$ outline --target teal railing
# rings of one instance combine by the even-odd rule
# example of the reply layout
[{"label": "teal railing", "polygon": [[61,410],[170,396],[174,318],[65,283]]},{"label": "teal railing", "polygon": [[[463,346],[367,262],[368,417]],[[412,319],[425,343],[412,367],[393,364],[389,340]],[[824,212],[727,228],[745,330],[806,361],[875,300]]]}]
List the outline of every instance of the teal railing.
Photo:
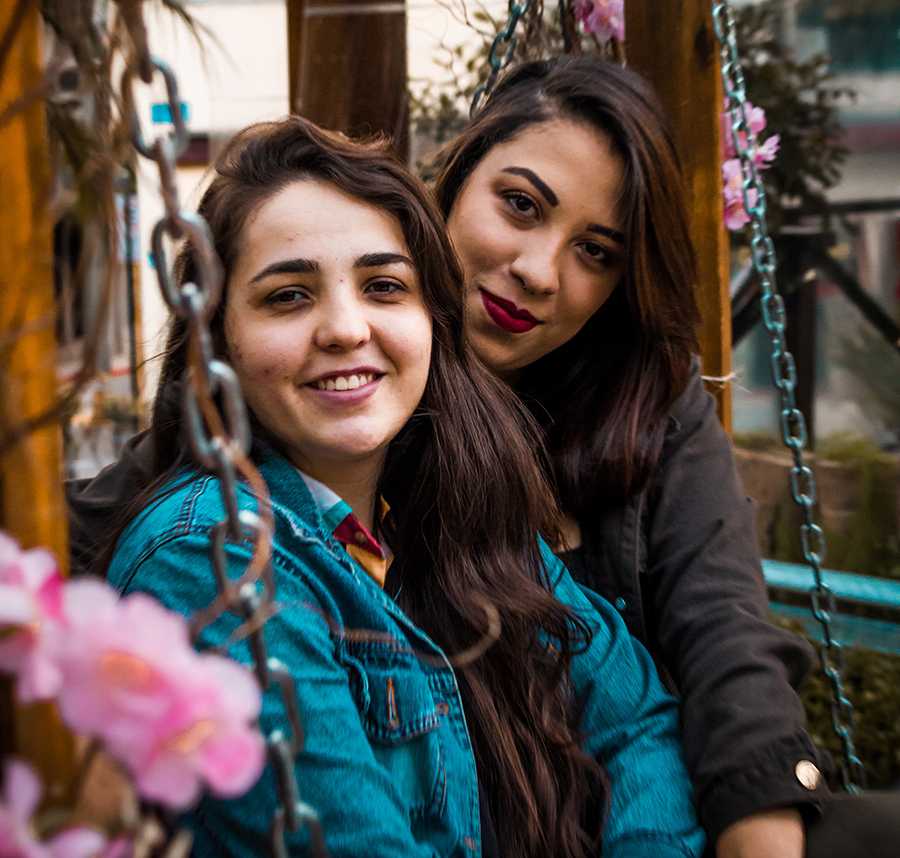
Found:
[{"label": "teal railing", "polygon": [[[823,581],[834,593],[838,611],[833,617],[835,637],[844,645],[855,646],[890,654],[900,654],[900,581],[829,570],[822,570]],[[763,560],[763,569],[773,613],[799,621],[812,639],[821,641],[821,626],[811,615],[809,609],[809,591],[812,585],[809,566],[770,560]]]}]

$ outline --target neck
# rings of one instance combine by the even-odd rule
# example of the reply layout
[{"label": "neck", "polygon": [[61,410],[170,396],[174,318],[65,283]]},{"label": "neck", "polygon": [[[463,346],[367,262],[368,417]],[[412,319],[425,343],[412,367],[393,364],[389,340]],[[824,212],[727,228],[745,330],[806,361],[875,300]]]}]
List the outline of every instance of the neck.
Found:
[{"label": "neck", "polygon": [[384,456],[380,455],[370,460],[358,460],[351,463],[318,461],[314,463],[295,461],[296,465],[307,474],[327,486],[344,500],[351,508],[355,516],[365,527],[374,532],[376,490],[383,463]]},{"label": "neck", "polygon": [[514,389],[516,389],[518,383],[522,377],[523,373],[523,368],[517,368],[519,369],[499,370],[494,371],[494,374],[508,385]]}]

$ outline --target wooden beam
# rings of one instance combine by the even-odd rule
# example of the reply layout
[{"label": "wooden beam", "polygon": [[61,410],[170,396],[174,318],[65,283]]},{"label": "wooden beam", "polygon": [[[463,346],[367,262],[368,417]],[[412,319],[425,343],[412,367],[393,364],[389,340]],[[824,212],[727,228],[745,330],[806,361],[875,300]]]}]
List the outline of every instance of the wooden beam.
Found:
[{"label": "wooden beam", "polygon": [[[57,399],[56,353],[51,222],[49,218],[50,172],[43,98],[37,97],[0,126],[0,292],[0,444],[9,439],[19,423],[47,411]],[[62,445],[60,427],[55,421],[27,434],[0,459],[0,526],[27,548],[41,545],[54,553],[63,568],[67,560],[67,520],[62,488]],[[0,74],[0,116],[13,104],[36,92],[43,78],[38,4],[0,0],[0,43],[9,47]],[[12,749],[38,766],[48,790],[66,783],[73,766],[73,744],[52,708],[44,705],[12,709],[8,692],[0,704],[5,710],[2,720],[12,731]]]},{"label": "wooden beam", "polygon": [[405,6],[403,0],[384,2],[359,0],[287,0],[289,50],[290,98],[291,109],[325,127],[355,136],[383,132],[394,140],[395,149],[404,160],[408,153],[408,116]]},{"label": "wooden beam", "polygon": [[[729,245],[723,221],[723,200],[720,146],[720,117],[722,97],[718,47],[713,28],[710,0],[681,0],[677,3],[654,0],[629,0],[626,4],[626,47],[628,64],[647,78],[654,86],[673,123],[676,141],[685,171],[692,235],[699,259],[699,279],[697,295],[702,315],[700,339],[704,375],[725,379],[731,372],[731,320],[729,290]],[[727,430],[731,430],[731,385],[713,383],[708,386],[717,399],[720,419]]]}]

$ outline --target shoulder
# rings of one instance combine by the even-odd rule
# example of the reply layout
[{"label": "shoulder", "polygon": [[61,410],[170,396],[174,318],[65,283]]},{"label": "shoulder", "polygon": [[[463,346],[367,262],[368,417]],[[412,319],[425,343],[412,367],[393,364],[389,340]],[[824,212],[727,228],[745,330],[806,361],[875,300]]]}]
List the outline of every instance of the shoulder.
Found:
[{"label": "shoulder", "polygon": [[[212,475],[186,471],[178,475],[160,488],[146,506],[128,525],[120,538],[117,553],[123,546],[156,541],[186,533],[199,526],[209,526],[222,519],[226,513],[219,479]],[[247,486],[238,481],[236,491],[240,509],[255,507],[255,499]]]},{"label": "shoulder", "polygon": [[731,441],[720,422],[714,398],[706,389],[701,374],[699,359],[695,358],[692,364],[689,379],[684,389],[671,407],[656,480],[657,484],[673,466],[677,467],[681,463],[690,464],[692,471],[697,471],[698,465],[702,476],[703,466],[713,460],[732,467],[733,457]]},{"label": "shoulder", "polygon": [[[227,516],[218,479],[212,475],[183,472],[161,487],[147,505],[126,527],[119,538],[107,574],[108,580],[115,588],[125,591],[130,587],[137,572],[145,562],[167,545],[188,554],[190,543],[196,542],[198,549],[209,545],[209,529]],[[239,483],[237,491],[239,509],[255,509],[255,500],[247,487]]]},{"label": "shoulder", "polygon": [[[160,488],[146,506],[127,526],[118,541],[108,573],[110,583],[119,587],[145,563],[164,549],[168,555],[177,554],[189,555],[201,551],[208,555],[214,527],[228,519],[222,481],[214,475],[185,470]],[[314,505],[302,494],[305,490],[299,477],[292,482],[284,467],[275,472],[270,464],[264,466],[274,523],[273,560],[296,570],[299,556],[306,554],[305,546],[322,541],[321,524],[313,515]],[[260,513],[261,500],[248,484],[238,479],[233,489],[238,510]],[[228,546],[229,555],[252,553],[252,543],[246,541]]]},{"label": "shoulder", "polygon": [[715,401],[712,396],[705,388],[701,373],[700,361],[698,357],[693,358],[687,383],[684,389],[676,399],[669,410],[669,425],[667,429],[667,439],[695,431],[708,423],[710,417],[716,417]]},{"label": "shoulder", "polygon": [[[234,582],[246,574],[254,555],[254,544],[249,538],[239,542],[226,537],[219,552],[214,552],[214,528],[228,519],[219,479],[213,475],[183,474],[164,485],[146,507],[127,527],[117,544],[107,575],[109,583],[123,595],[135,592],[149,593],[171,610],[188,616],[212,604],[219,594],[217,579],[221,573]],[[270,553],[271,584],[281,606],[302,605],[313,611],[289,612],[281,622],[293,626],[298,617],[304,618],[304,628],[315,614],[340,615],[335,594],[344,569],[324,543],[313,522],[305,520],[281,500],[272,497],[275,530]],[[238,510],[259,511],[259,500],[247,484],[238,482],[235,489]]]}]

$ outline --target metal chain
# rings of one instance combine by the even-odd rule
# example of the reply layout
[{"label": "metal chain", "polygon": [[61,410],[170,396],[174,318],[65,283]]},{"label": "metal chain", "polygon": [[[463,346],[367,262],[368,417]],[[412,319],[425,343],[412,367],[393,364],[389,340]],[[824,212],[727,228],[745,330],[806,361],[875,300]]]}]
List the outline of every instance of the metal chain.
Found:
[{"label": "metal chain", "polygon": [[713,3],[712,12],[714,27],[721,49],[721,73],[729,111],[732,141],[740,160],[744,206],[750,218],[751,260],[762,291],[761,304],[763,322],[772,339],[771,370],[774,383],[780,394],[781,409],[780,418],[783,440],[793,457],[790,479],[791,496],[803,515],[800,533],[803,556],[813,573],[814,585],[810,590],[811,610],[822,631],[823,642],[819,649],[821,664],[832,690],[831,713],[832,728],[842,743],[844,759],[840,769],[844,786],[848,792],[857,792],[865,786],[865,771],[855,749],[853,734],[853,706],[845,692],[842,673],[845,667],[844,650],[832,631],[832,616],[836,611],[834,592],[823,580],[822,569],[825,553],[825,535],[815,519],[816,483],[813,471],[805,462],[803,452],[807,442],[806,421],[796,402],[795,390],[797,379],[794,358],[787,348],[785,335],[786,321],[784,302],[777,289],[775,248],[768,231],[766,197],[753,156],[756,150],[756,138],[750,127],[746,104],[746,90],[737,41],[733,12],[727,0]]},{"label": "metal chain", "polygon": [[520,20],[529,10],[534,0],[524,0],[520,2],[509,0],[508,9],[508,16],[505,26],[498,31],[493,41],[489,52],[488,61],[490,70],[486,81],[478,86],[474,92],[469,112],[470,118],[475,116],[484,99],[490,95],[501,71],[508,66],[514,55],[517,42],[515,31]]},{"label": "metal chain", "polygon": [[[210,553],[219,593],[214,605],[193,619],[192,630],[195,635],[225,610],[240,614],[253,661],[253,669],[264,693],[280,694],[287,716],[288,731],[274,730],[266,738],[268,758],[274,769],[279,803],[270,826],[271,851],[276,858],[288,858],[284,835],[307,825],[314,855],[325,855],[322,831],[315,810],[301,800],[294,761],[304,741],[294,681],[285,664],[268,655],[264,622],[273,612],[275,592],[270,562],[272,529],[271,511],[263,479],[247,459],[251,442],[250,426],[238,379],[229,365],[214,356],[209,323],[222,294],[223,272],[208,225],[200,215],[182,210],[176,180],[176,161],[190,140],[182,115],[176,74],[165,62],[149,54],[140,56],[146,49],[146,33],[140,14],[126,22],[138,27],[134,43],[137,55],[122,77],[122,95],[125,114],[131,123],[133,146],[141,156],[157,164],[164,214],[152,230],[152,255],[162,296],[169,309],[188,324],[190,358],[183,391],[183,406],[190,445],[197,462],[218,478],[226,516],[210,529]],[[134,102],[132,88],[136,75],[149,85],[157,72],[164,78],[172,131],[147,143]],[[197,266],[195,281],[177,285],[170,274],[164,244],[166,238],[189,240]],[[240,579],[229,578],[226,551],[227,541],[238,543],[249,540],[253,546],[253,555]],[[238,509],[237,474],[247,477],[259,498],[259,513]],[[218,395],[223,405],[221,413],[212,398]]]}]

